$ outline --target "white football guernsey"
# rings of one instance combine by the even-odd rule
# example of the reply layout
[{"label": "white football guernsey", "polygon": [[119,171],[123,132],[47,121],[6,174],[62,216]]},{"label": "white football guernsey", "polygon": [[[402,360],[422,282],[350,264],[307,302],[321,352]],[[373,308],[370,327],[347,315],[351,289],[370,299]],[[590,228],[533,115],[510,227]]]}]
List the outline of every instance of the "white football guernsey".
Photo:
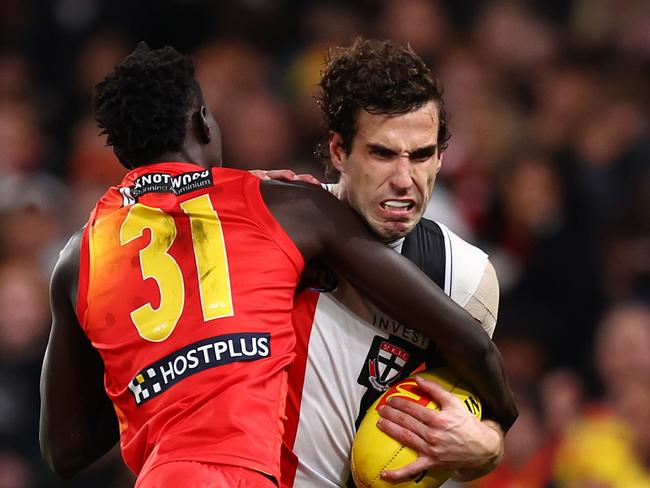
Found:
[{"label": "white football guernsey", "polygon": [[[350,480],[349,455],[358,423],[374,400],[394,382],[407,376],[425,362],[429,367],[445,365],[428,338],[396,321],[379,310],[347,282],[337,277],[337,288],[329,294],[308,290],[300,293],[296,299],[293,320],[297,335],[296,360],[289,375],[286,428],[282,464],[282,488],[310,488],[354,486]],[[498,304],[498,287],[493,269],[485,253],[461,239],[441,224],[423,219],[411,233],[390,246],[413,261],[456,302],[467,309],[481,324],[489,335],[493,335]]]}]

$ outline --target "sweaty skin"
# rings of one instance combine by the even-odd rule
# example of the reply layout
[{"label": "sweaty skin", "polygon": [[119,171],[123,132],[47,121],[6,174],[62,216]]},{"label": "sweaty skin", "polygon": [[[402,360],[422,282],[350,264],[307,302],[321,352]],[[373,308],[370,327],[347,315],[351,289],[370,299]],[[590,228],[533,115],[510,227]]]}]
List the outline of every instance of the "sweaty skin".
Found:
[{"label": "sweaty skin", "polygon": [[442,157],[437,145],[438,127],[438,116],[435,102],[431,101],[419,109],[401,115],[379,115],[360,110],[357,123],[358,131],[353,140],[350,154],[343,152],[341,136],[334,132],[329,145],[332,164],[342,174],[334,191],[340,199],[346,201],[362,216],[377,235],[386,242],[402,237],[410,232],[421,219],[430,200],[437,174],[441,166]]}]

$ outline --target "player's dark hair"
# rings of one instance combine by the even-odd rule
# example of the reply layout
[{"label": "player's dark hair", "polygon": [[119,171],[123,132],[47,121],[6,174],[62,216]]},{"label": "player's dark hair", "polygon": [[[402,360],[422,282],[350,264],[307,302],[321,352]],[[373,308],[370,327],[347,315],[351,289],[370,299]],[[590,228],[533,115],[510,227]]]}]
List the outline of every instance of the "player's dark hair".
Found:
[{"label": "player's dark hair", "polygon": [[194,80],[194,67],[191,59],[168,46],[161,49],[151,49],[142,41],[134,51],[117,65],[95,88],[93,103],[94,116],[103,134],[107,134],[107,145],[112,146],[122,164],[130,168],[150,163],[165,152],[179,150],[183,143],[188,125],[188,115],[191,109],[201,103],[202,97],[198,83]]},{"label": "player's dark hair", "polygon": [[[402,114],[418,109],[430,101],[435,101],[438,109],[439,130],[437,143],[441,152],[445,149],[450,135],[447,125],[447,115],[442,95],[442,86],[425,64],[410,47],[404,47],[392,41],[370,40],[357,37],[351,47],[330,49],[326,57],[326,65],[319,84],[321,91],[318,103],[326,118],[328,132],[333,131],[341,134],[343,150],[349,155],[352,145],[352,141],[357,131],[357,119],[361,109],[373,114]],[[327,138],[317,146],[316,155],[324,161],[328,170],[332,170],[329,158],[328,142]]]}]

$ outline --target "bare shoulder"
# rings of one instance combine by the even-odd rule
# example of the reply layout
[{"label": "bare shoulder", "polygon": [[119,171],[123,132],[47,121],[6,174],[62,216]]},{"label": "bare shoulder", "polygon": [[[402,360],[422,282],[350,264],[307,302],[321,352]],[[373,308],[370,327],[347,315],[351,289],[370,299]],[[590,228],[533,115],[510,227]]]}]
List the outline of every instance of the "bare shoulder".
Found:
[{"label": "bare shoulder", "polygon": [[296,182],[262,181],[260,186],[262,197],[271,213],[300,250],[306,261],[318,256],[333,243],[337,236],[351,235],[358,233],[361,226],[359,218],[348,205],[340,201],[327,191],[313,184]]},{"label": "bare shoulder", "polygon": [[79,272],[79,263],[80,257],[83,228],[74,233],[60,252],[58,260],[53,271],[51,282],[51,293],[65,291],[72,302],[77,290],[77,279]]},{"label": "bare shoulder", "polygon": [[[345,205],[329,192],[318,185],[299,181],[293,182],[289,182],[277,180],[266,180],[261,182],[260,186],[263,198],[269,207],[274,207],[287,205],[291,205],[296,212],[304,211],[305,214],[315,211],[322,210],[329,207],[344,207]],[[301,203],[305,205],[295,209],[297,203]]]}]

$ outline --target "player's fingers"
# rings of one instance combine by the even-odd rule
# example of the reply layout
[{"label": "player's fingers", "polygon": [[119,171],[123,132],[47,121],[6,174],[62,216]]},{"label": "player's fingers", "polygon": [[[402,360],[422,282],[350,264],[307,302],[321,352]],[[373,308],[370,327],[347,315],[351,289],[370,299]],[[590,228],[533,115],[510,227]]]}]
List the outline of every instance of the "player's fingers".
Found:
[{"label": "player's fingers", "polygon": [[389,418],[383,418],[378,421],[377,425],[379,429],[397,441],[419,453],[423,453],[428,446],[424,439],[418,434],[418,426],[414,429],[410,426],[406,426],[402,423],[395,422]]},{"label": "player's fingers", "polygon": [[423,472],[432,467],[429,459],[425,457],[420,457],[413,462],[396,470],[386,470],[382,472],[381,477],[384,480],[391,482],[399,482],[411,479],[417,479]]},{"label": "player's fingers", "polygon": [[[401,413],[413,419],[421,425],[422,429],[426,428],[426,426],[432,426],[436,425],[436,418],[438,414],[438,411],[424,406],[410,400],[394,397],[389,399],[388,406]],[[380,415],[385,416],[380,409]],[[418,432],[422,435],[423,431]]]},{"label": "player's fingers", "polygon": [[296,174],[298,175],[294,175],[293,180],[296,181],[301,181],[309,183],[316,185],[320,185],[322,183],[317,178],[312,175],[308,174]]},{"label": "player's fingers", "polygon": [[292,170],[286,169],[279,170],[270,170],[266,171],[266,175],[267,175],[269,179],[276,180],[280,180],[293,181],[296,175]]},{"label": "player's fingers", "polygon": [[258,178],[262,180],[269,180],[272,179],[268,176],[267,171],[263,170],[249,170],[249,173]]},{"label": "player's fingers", "polygon": [[416,381],[419,387],[426,392],[439,407],[441,410],[453,406],[458,406],[461,402],[457,397],[443,388],[439,384],[434,381],[428,380],[419,376],[416,376]]},{"label": "player's fingers", "polygon": [[422,422],[417,417],[412,415],[408,412],[395,408],[390,405],[385,405],[380,408],[379,413],[380,417],[400,426],[419,435],[422,434],[425,427]]}]

